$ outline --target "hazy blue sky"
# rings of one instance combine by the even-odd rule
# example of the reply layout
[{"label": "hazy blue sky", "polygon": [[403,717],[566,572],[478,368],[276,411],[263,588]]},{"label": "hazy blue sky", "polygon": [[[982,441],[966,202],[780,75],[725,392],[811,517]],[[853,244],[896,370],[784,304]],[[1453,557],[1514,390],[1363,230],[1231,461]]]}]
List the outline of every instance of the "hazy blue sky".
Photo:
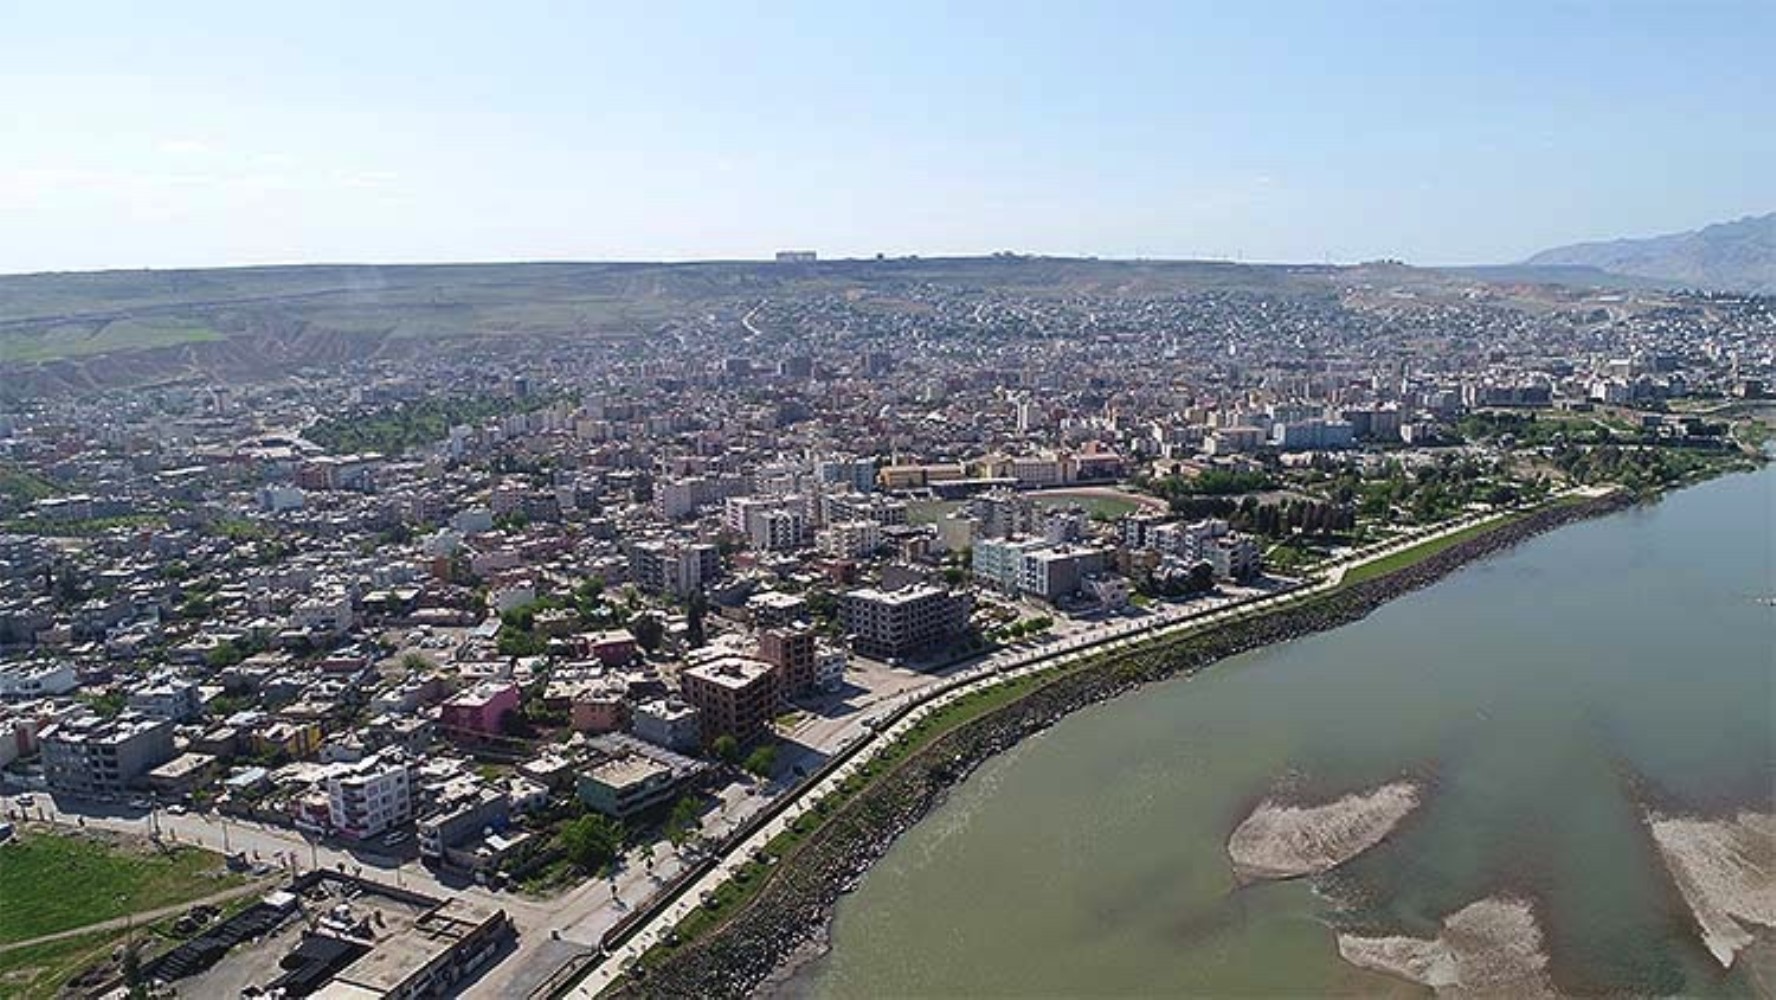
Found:
[{"label": "hazy blue sky", "polygon": [[667,4],[365,2],[59,3],[0,0],[0,271],[278,262],[753,257],[796,246],[830,255],[1016,251],[1264,260],[1350,260],[1392,255],[1425,263],[1510,260],[1567,241],[1674,230],[1776,208],[1776,1],[1573,2],[1134,3],[843,2]]}]

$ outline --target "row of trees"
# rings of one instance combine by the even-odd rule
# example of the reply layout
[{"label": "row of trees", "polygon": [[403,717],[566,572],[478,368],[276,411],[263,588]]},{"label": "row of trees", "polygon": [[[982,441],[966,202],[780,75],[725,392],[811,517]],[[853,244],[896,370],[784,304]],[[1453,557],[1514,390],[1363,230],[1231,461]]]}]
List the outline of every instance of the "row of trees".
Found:
[{"label": "row of trees", "polygon": [[997,642],[1014,642],[1024,638],[1041,634],[1052,629],[1055,621],[1052,617],[1044,615],[1015,621],[991,632],[988,637]]},{"label": "row of trees", "polygon": [[743,756],[743,749],[736,738],[729,734],[721,734],[712,741],[710,749],[713,756],[727,766],[740,768],[760,778],[768,778],[775,768],[778,751],[775,743],[762,743]]},{"label": "row of trees", "polygon": [[552,399],[539,397],[518,400],[491,396],[445,396],[439,395],[403,403],[368,414],[351,414],[321,421],[304,433],[306,438],[333,452],[374,451],[397,455],[409,448],[444,440],[453,426],[479,423],[491,417],[507,413],[529,412],[550,404]]}]

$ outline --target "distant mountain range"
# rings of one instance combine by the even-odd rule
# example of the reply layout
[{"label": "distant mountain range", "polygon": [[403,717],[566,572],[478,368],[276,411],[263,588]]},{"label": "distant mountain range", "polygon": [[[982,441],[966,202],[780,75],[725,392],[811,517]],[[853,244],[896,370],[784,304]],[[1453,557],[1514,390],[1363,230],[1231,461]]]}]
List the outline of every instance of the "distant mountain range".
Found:
[{"label": "distant mountain range", "polygon": [[1776,212],[1713,225],[1697,230],[1651,237],[1576,244],[1543,251],[1522,262],[1521,268],[1573,267],[1595,269],[1615,275],[1712,290],[1776,294]]}]

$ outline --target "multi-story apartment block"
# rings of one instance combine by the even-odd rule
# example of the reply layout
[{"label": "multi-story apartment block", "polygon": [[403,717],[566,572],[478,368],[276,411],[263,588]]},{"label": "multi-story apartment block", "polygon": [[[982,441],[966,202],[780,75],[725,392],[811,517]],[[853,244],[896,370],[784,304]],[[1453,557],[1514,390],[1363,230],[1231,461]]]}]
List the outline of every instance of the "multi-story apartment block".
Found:
[{"label": "multi-story apartment block", "polygon": [[779,673],[775,667],[764,661],[737,655],[722,655],[684,670],[680,677],[685,700],[698,709],[701,719],[702,736],[705,744],[724,733],[744,742],[763,732],[779,706]]},{"label": "multi-story apartment block", "polygon": [[1020,591],[1024,560],[1027,555],[1046,547],[1048,543],[1041,539],[1022,539],[1002,537],[985,537],[976,542],[972,550],[972,572],[976,579],[1009,593]]},{"label": "multi-story apartment block", "polygon": [[720,574],[720,551],[714,544],[684,542],[668,539],[638,541],[629,548],[631,581],[644,590],[667,593],[683,597],[703,589]]},{"label": "multi-story apartment block", "polygon": [[981,538],[1006,538],[1034,532],[1036,523],[1035,505],[1029,498],[1007,490],[996,490],[977,497],[970,501],[966,509],[976,526],[975,535]]},{"label": "multi-story apartment block", "polygon": [[865,588],[846,593],[840,604],[840,617],[843,628],[851,635],[853,649],[862,655],[886,658],[897,658],[930,648],[959,636],[965,631],[973,603],[967,595],[953,593],[941,587],[920,584],[894,591]]},{"label": "multi-story apartment block", "polygon": [[65,662],[48,663],[22,663],[0,669],[0,698],[15,699],[33,699],[68,694],[78,687],[77,675],[72,665]]},{"label": "multi-story apartment block", "polygon": [[815,466],[816,477],[822,483],[839,486],[865,495],[874,491],[876,483],[876,463],[873,458],[851,457],[835,457],[818,461]]},{"label": "multi-story apartment block", "polygon": [[326,779],[330,823],[334,831],[347,838],[360,840],[376,836],[411,819],[413,815],[412,781],[409,766],[403,757],[392,751],[383,751],[351,763],[334,764]]},{"label": "multi-story apartment block", "polygon": [[835,691],[843,685],[845,672],[849,657],[843,648],[817,642],[814,667],[814,685],[817,690],[825,692]]},{"label": "multi-story apartment block", "polygon": [[873,494],[850,493],[821,496],[819,505],[822,523],[831,524],[850,521],[868,521],[885,526],[899,525],[908,523],[908,506],[905,501]]},{"label": "multi-story apartment block", "polygon": [[839,558],[864,558],[876,552],[882,545],[881,525],[877,522],[860,520],[834,523],[816,534],[816,547],[822,554]]},{"label": "multi-story apartment block", "polygon": [[196,717],[203,709],[198,685],[194,682],[171,676],[153,678],[147,685],[129,691],[127,704],[130,709],[152,717],[182,721]]},{"label": "multi-story apartment block", "polygon": [[177,756],[173,741],[174,724],[171,719],[150,717],[128,712],[110,721],[88,713],[59,721],[41,731],[40,746],[46,779],[53,790],[78,795],[118,795],[142,781],[147,772]]},{"label": "multi-story apartment block", "polygon": [[801,696],[814,686],[816,677],[817,641],[814,631],[809,628],[774,628],[760,633],[758,659],[777,667],[782,683],[781,698]]},{"label": "multi-story apartment block", "polygon": [[778,552],[792,551],[802,548],[807,544],[809,533],[808,521],[803,511],[791,509],[781,509],[766,512],[758,516],[749,518],[748,538],[753,548],[763,551]]},{"label": "multi-story apartment block", "polygon": [[1109,564],[1108,552],[1094,547],[1074,546],[1046,546],[1024,554],[1017,588],[1024,593],[1050,602],[1078,592],[1086,578],[1102,571]]},{"label": "multi-story apartment block", "polygon": [[1095,547],[1054,544],[1045,539],[984,539],[975,545],[973,552],[973,570],[975,577],[1008,592],[1028,595],[1051,601],[1078,591],[1086,577],[1102,571],[1108,563],[1108,552]]},{"label": "multi-story apartment block", "polygon": [[520,704],[520,692],[517,684],[507,681],[487,681],[457,693],[441,705],[438,725],[445,735],[456,739],[474,741],[501,735],[506,713],[518,711]]},{"label": "multi-story apartment block", "polygon": [[1202,557],[1212,566],[1217,577],[1223,579],[1244,580],[1257,575],[1261,568],[1261,555],[1256,542],[1246,535],[1228,534],[1210,540],[1203,546]]},{"label": "multi-story apartment block", "polygon": [[754,625],[762,629],[774,628],[788,625],[807,616],[807,601],[803,596],[772,590],[768,590],[753,595],[747,599],[746,608]]}]

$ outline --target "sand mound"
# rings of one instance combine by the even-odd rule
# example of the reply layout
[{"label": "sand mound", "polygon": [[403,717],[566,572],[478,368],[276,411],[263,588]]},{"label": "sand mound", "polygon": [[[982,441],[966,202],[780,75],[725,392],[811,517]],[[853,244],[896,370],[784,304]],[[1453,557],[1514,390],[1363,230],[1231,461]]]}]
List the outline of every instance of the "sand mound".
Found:
[{"label": "sand mound", "polygon": [[1738,952],[1755,940],[1745,922],[1776,928],[1776,815],[1741,812],[1736,818],[1713,820],[1648,816],[1648,823],[1669,871],[1697,921],[1705,945],[1723,966],[1731,967]]},{"label": "sand mound", "polygon": [[1311,807],[1286,806],[1266,799],[1232,834],[1226,846],[1236,872],[1243,878],[1281,879],[1321,873],[1349,860],[1378,843],[1419,804],[1419,792],[1414,783],[1403,781],[1384,785],[1369,792],[1351,794],[1328,804]]},{"label": "sand mound", "polygon": [[1504,896],[1482,899],[1446,917],[1439,937],[1430,940],[1403,936],[1370,938],[1341,934],[1337,940],[1340,954],[1347,962],[1430,986],[1439,996],[1455,998],[1500,997],[1551,997],[1556,995],[1546,970],[1548,960],[1531,904]]}]

